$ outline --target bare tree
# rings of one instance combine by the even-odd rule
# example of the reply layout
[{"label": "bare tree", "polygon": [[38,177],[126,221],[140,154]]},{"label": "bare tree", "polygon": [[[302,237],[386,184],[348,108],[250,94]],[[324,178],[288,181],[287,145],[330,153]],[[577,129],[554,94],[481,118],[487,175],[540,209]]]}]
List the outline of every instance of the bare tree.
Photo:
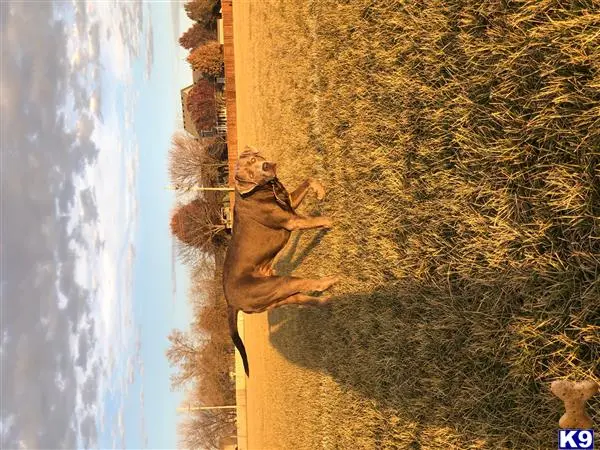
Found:
[{"label": "bare tree", "polygon": [[235,413],[225,410],[206,410],[191,413],[178,424],[177,430],[180,446],[189,449],[219,449],[219,441],[224,437],[236,434],[235,419]]},{"label": "bare tree", "polygon": [[[205,266],[211,256],[221,260],[227,240],[226,228],[221,219],[221,209],[223,202],[224,193],[220,191],[205,191],[191,202],[176,206],[171,219],[171,233],[179,239],[176,245],[177,255],[182,262],[191,266],[198,265]],[[172,184],[180,189],[180,200],[183,193],[195,193],[191,189],[195,186],[214,187],[227,181],[227,150],[225,142],[220,138],[211,138],[195,139],[183,133],[175,133],[172,139],[172,144],[169,154],[169,174]]]},{"label": "bare tree", "polygon": [[222,140],[218,138],[204,138],[196,139],[182,132],[178,132],[173,135],[171,147],[169,151],[169,174],[171,182],[175,185],[186,187],[190,187],[195,185],[210,186],[214,186],[218,184],[219,180],[220,170],[226,170],[226,146]]},{"label": "bare tree", "polygon": [[192,325],[193,331],[197,333],[210,335],[213,341],[220,344],[224,344],[229,347],[231,343],[228,331],[227,312],[226,303],[222,291],[216,296],[211,295],[195,310],[195,319]]},{"label": "bare tree", "polygon": [[201,376],[201,364],[198,364],[200,355],[201,343],[199,336],[174,328],[168,338],[171,344],[167,350],[166,355],[171,367],[177,366],[178,370],[175,374],[171,375],[171,388],[176,389],[183,388],[188,384]]},{"label": "bare tree", "polygon": [[234,368],[234,360],[233,346],[230,342],[218,340],[211,335],[210,339],[202,346],[198,360],[202,367],[201,383],[202,389],[199,393],[200,398],[204,404],[229,404],[235,401],[235,390],[234,383],[230,375]]}]

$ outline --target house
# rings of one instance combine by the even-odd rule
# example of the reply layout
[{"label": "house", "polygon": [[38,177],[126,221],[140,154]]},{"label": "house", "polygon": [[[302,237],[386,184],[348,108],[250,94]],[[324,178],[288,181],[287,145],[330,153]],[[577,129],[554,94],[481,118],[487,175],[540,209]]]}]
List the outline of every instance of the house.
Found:
[{"label": "house", "polygon": [[196,129],[190,113],[187,108],[187,103],[189,94],[192,89],[194,85],[193,84],[181,89],[181,98],[182,110],[183,126],[186,131],[193,136],[197,138],[200,137],[200,133]]},{"label": "house", "polygon": [[[224,105],[217,105],[217,115],[215,118],[214,126],[210,129],[202,130],[198,130],[187,107],[189,95],[195,84],[191,84],[181,90],[181,101],[182,109],[183,129],[196,138],[219,135],[225,135],[227,128],[227,117],[225,107]],[[216,93],[216,85],[215,87],[215,95]]]}]

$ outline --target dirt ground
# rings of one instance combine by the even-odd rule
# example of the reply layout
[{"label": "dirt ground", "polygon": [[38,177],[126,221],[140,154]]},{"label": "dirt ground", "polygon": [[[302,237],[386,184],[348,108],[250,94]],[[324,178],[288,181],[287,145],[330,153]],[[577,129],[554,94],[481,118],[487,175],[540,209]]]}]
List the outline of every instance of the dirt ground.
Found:
[{"label": "dirt ground", "polygon": [[[270,360],[277,357],[276,352],[269,346],[267,313],[244,317],[244,340],[250,360],[252,376],[246,380],[247,404],[246,417],[247,421],[248,449],[276,448],[264,432],[264,425],[267,402],[266,369]],[[254,68],[245,58],[248,54],[247,46],[252,44],[248,36],[248,30],[246,26],[249,22],[251,9],[250,3],[233,2],[234,8],[234,47],[235,55],[238,128],[238,149],[243,149],[245,145],[253,143],[256,135],[254,123],[251,118],[252,93]],[[244,376],[243,373],[237,376]]]},{"label": "dirt ground", "polygon": [[[269,318],[267,313],[244,316],[244,337],[252,376],[247,381],[246,389],[247,395],[247,422],[248,450],[266,450],[282,448],[278,433],[292,432],[292,428],[281,430],[277,428],[282,421],[276,417],[290,416],[290,411],[285,408],[285,397],[291,397],[292,404],[297,403],[293,398],[299,393],[291,389],[281,390],[282,385],[281,380],[277,378],[295,370],[292,364],[283,357],[271,344],[269,338]],[[259,82],[258,77],[259,71],[251,57],[256,50],[257,41],[253,39],[250,25],[254,21],[252,3],[234,1],[234,42],[236,77],[238,132],[238,148],[241,152],[246,145],[256,145],[260,138],[259,132],[260,124],[256,119],[255,109],[257,102],[261,101],[258,91]]]}]

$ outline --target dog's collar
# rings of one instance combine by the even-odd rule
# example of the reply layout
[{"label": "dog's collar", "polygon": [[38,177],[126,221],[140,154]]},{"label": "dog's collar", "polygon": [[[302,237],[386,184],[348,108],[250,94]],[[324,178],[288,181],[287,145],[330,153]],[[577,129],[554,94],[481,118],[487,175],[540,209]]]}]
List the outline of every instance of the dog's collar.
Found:
[{"label": "dog's collar", "polygon": [[[285,208],[291,208],[291,201],[290,196],[288,192],[280,181],[277,176],[266,183],[262,185],[257,184],[254,188],[249,191],[245,193],[240,193],[241,198],[246,198],[250,196],[254,193],[260,190],[265,189],[269,189],[273,192],[274,197],[278,204]],[[285,193],[286,197],[285,199],[280,198],[280,197],[277,193],[277,188],[281,190]]]},{"label": "dog's collar", "polygon": [[[253,188],[245,192],[241,192],[238,190],[239,193],[242,198],[245,198],[250,196],[254,193],[261,190],[265,189],[270,186],[270,185],[273,181],[272,179],[264,184],[260,184],[253,182],[255,185]],[[247,180],[242,180],[245,181]]]},{"label": "dog's collar", "polygon": [[[279,178],[275,178],[269,182],[271,186],[272,191],[275,198],[278,203],[285,208],[291,208],[291,201],[290,196],[288,192],[283,185],[278,179]],[[285,199],[281,199],[277,194],[276,188],[278,188],[284,192],[286,197]]]}]

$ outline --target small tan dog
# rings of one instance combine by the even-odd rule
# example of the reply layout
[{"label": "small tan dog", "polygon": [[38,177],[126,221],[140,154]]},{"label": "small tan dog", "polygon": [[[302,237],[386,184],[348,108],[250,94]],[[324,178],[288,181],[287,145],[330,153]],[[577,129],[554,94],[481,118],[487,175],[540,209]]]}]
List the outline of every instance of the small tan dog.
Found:
[{"label": "small tan dog", "polygon": [[225,258],[223,270],[223,284],[225,297],[228,304],[228,318],[231,337],[242,358],[246,374],[250,375],[246,351],[237,329],[237,313],[241,311],[248,313],[259,313],[279,306],[292,304],[309,305],[322,305],[329,297],[319,297],[306,294],[313,291],[323,292],[339,280],[337,276],[329,276],[317,280],[273,275],[272,262],[288,241],[291,231],[315,228],[331,229],[332,221],[330,217],[307,217],[297,214],[295,210],[302,202],[309,190],[313,190],[319,200],[324,197],[325,191],[321,183],[313,179],[306,180],[290,195],[276,177],[276,163],[268,161],[255,148],[247,147],[239,157],[235,171],[235,183],[236,187],[232,236]]}]

